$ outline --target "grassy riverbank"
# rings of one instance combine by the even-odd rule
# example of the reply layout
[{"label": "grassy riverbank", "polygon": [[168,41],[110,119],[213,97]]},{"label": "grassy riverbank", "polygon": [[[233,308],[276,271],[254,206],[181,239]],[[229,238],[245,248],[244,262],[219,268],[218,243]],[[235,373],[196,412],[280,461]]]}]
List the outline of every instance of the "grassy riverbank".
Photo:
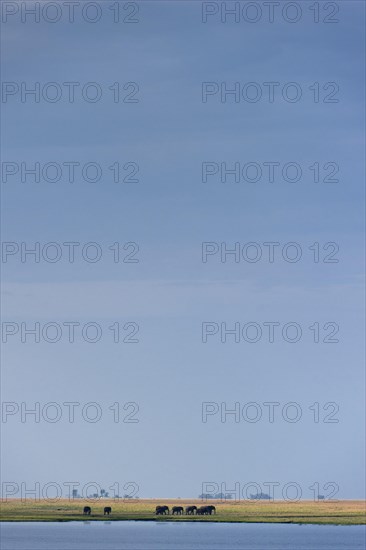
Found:
[{"label": "grassy riverbank", "polygon": [[[60,500],[54,503],[43,501],[28,500],[24,503],[17,499],[1,502],[1,521],[113,521],[117,520],[170,521],[262,522],[279,523],[323,524],[353,525],[366,523],[365,501],[314,502],[310,501],[304,501],[293,503],[283,501],[233,502],[209,501],[217,507],[217,515],[207,516],[155,516],[155,505],[164,503],[170,507],[177,505],[184,507],[191,504],[202,505],[202,501],[194,500],[139,500],[127,501],[101,500],[93,503],[82,500]],[[92,510],[91,516],[83,516],[82,511],[85,505],[89,505]],[[112,506],[112,514],[108,517],[103,515],[104,506]]]}]

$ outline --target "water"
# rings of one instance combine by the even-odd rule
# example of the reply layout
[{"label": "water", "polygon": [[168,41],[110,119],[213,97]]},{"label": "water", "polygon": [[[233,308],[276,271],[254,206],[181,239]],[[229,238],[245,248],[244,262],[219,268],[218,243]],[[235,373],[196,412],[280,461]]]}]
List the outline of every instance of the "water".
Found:
[{"label": "water", "polygon": [[30,523],[1,523],[1,550],[8,550],[219,550],[365,550],[365,526],[330,526],[279,524],[245,524],[201,523],[129,522],[104,522]]}]

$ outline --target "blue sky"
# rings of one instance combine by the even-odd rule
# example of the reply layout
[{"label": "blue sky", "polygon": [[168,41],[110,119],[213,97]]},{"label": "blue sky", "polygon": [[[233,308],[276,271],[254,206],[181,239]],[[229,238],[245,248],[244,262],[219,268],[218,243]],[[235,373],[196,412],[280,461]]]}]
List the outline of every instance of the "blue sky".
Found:
[{"label": "blue sky", "polygon": [[[112,23],[106,0],[101,21],[91,25],[77,18],[75,23],[21,23],[18,15],[3,24],[3,82],[98,82],[104,93],[100,102],[87,103],[78,96],[74,103],[22,102],[17,94],[3,104],[3,161],[16,163],[95,162],[102,166],[105,177],[93,184],[78,178],[70,184],[65,174],[58,183],[20,181],[19,173],[2,183],[3,204],[2,225],[3,241],[21,243],[97,242],[104,253],[99,263],[89,263],[77,257],[76,262],[21,262],[18,254],[3,263],[3,321],[19,323],[97,322],[104,328],[102,340],[92,345],[77,337],[75,343],[22,343],[16,334],[3,347],[3,400],[7,402],[99,402],[105,413],[101,422],[21,423],[18,414],[3,424],[3,479],[19,482],[97,481],[104,487],[133,480],[140,486],[140,497],[198,496],[204,480],[227,484],[271,481],[299,483],[308,497],[311,483],[337,482],[340,498],[363,498],[364,327],[363,323],[364,131],[364,38],[362,2],[339,2],[338,24],[312,23],[307,1],[302,3],[303,17],[297,24],[286,23],[280,16],[272,23],[221,22],[217,16],[202,24],[200,2],[139,2],[138,24]],[[200,340],[203,322],[297,322],[303,327],[304,337],[294,345],[280,338],[270,345],[264,338],[256,344],[211,338],[206,345]],[[217,416],[202,424],[201,403],[270,402],[299,402],[304,413],[300,422],[220,422]],[[297,162],[304,172],[301,181],[221,183],[218,177],[201,182],[202,163]],[[219,95],[201,103],[201,83],[270,82],[297,82],[304,94],[297,104],[279,98],[273,102],[220,102]],[[297,264],[284,261],[221,262],[218,255],[201,262],[201,242],[258,243],[299,243],[304,255]],[[112,344],[108,327],[116,321],[139,323],[139,344]],[[118,401],[139,403],[139,423],[113,424],[107,407]],[[113,103],[109,87],[116,81],[139,83],[138,103]],[[309,325],[336,322],[340,327],[338,344],[312,343]],[[108,167],[115,162],[139,164],[139,183],[113,183]],[[308,407],[315,402],[339,404],[338,424],[314,423]],[[109,248],[114,242],[139,244],[138,263],[114,263]],[[339,84],[338,103],[314,103],[309,87],[315,82]],[[333,242],[339,245],[338,263],[314,263],[309,245]],[[313,182],[309,165],[333,162],[339,165],[338,183]]]}]

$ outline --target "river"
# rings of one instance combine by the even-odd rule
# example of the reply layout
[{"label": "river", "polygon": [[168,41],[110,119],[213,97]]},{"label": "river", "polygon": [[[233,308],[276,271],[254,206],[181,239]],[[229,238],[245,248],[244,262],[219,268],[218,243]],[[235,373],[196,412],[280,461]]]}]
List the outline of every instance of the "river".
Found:
[{"label": "river", "polygon": [[181,523],[125,521],[99,522],[67,522],[63,523],[33,522],[5,522],[1,524],[1,550],[8,550],[287,550],[365,550],[365,526],[331,526],[280,524],[255,524],[199,523],[189,522]]}]

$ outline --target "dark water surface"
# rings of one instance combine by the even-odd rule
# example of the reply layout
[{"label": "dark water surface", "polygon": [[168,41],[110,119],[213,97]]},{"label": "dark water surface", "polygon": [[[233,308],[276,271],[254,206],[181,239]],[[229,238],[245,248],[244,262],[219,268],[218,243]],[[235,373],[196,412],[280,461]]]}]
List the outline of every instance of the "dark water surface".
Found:
[{"label": "dark water surface", "polygon": [[279,524],[245,524],[201,523],[129,522],[97,522],[40,523],[14,523],[6,522],[1,524],[1,550],[203,550],[359,550],[365,550],[365,526],[330,526]]}]

